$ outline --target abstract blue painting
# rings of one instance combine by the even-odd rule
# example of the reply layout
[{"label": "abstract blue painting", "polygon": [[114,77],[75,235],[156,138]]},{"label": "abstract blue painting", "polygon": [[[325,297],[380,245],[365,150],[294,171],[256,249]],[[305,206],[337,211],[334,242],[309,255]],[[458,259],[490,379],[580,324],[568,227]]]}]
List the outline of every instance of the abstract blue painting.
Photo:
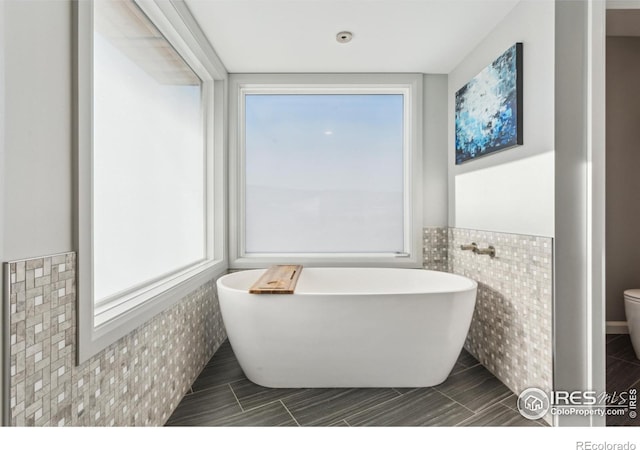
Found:
[{"label": "abstract blue painting", "polygon": [[486,155],[496,151],[523,144],[522,87],[522,43],[516,43],[484,69],[456,93],[455,102],[455,129],[456,165]]}]

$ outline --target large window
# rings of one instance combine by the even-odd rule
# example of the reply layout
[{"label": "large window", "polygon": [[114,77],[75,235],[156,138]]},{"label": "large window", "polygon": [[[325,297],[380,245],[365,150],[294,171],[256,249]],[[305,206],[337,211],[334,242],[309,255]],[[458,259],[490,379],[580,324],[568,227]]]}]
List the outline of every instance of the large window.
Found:
[{"label": "large window", "polygon": [[206,159],[202,112],[202,82],[177,52],[131,1],[99,1],[95,3],[93,114],[93,212],[94,234],[94,298],[97,303],[107,305],[116,297],[151,281],[206,259],[205,171],[204,166]]},{"label": "large window", "polygon": [[419,140],[419,76],[372,76],[367,80],[348,75],[340,76],[340,82],[304,82],[323,76],[269,76],[267,82],[259,75],[232,76],[232,92],[236,93],[237,125],[235,132],[234,171],[237,176],[232,204],[237,206],[234,216],[232,249],[235,267],[259,266],[281,261],[327,264],[354,264],[417,265],[420,253],[416,246],[415,219],[419,215],[419,176],[413,168],[420,167]]},{"label": "large window", "polygon": [[216,224],[221,222],[214,212],[221,182],[214,177],[217,166],[213,132],[214,114],[214,76],[189,44],[180,35],[158,5],[152,2],[138,3],[133,0],[101,0],[93,2],[79,2],[79,137],[79,291],[81,298],[81,330],[86,329],[92,338],[81,340],[81,360],[118,336],[113,331],[126,329],[125,322],[134,326],[148,316],[203,282],[203,276],[222,265],[223,245],[215,240]]}]

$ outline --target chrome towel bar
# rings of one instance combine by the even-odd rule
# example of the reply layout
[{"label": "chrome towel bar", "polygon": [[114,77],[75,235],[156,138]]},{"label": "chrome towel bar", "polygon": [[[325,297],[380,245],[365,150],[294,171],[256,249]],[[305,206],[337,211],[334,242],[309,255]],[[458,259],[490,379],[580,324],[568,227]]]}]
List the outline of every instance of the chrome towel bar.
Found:
[{"label": "chrome towel bar", "polygon": [[474,251],[478,248],[476,243],[474,242],[470,243],[472,244],[462,245],[460,246],[461,250],[467,250]]},{"label": "chrome towel bar", "polygon": [[496,254],[495,248],[493,246],[489,246],[486,248],[477,248],[477,247],[473,250],[475,254],[482,255],[488,255],[492,258],[494,258]]},{"label": "chrome towel bar", "polygon": [[472,251],[476,254],[481,255],[488,255],[492,258],[495,257],[496,253],[494,246],[489,246],[486,248],[479,248],[475,241],[470,244],[464,244],[460,246],[460,250]]}]

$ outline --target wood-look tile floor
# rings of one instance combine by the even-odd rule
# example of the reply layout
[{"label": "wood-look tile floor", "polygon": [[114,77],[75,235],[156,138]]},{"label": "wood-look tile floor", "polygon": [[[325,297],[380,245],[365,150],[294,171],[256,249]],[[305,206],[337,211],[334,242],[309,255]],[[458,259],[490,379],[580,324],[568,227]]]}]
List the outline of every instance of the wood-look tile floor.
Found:
[{"label": "wood-look tile floor", "polygon": [[273,389],[256,385],[246,378],[233,353],[231,346],[225,341],[194,383],[191,392],[186,395],[167,422],[168,426],[545,426],[545,422],[525,420],[516,409],[516,396],[467,352],[463,350],[449,378],[442,384],[429,388],[381,388]]},{"label": "wood-look tile floor", "polygon": [[[611,334],[606,336],[606,390],[610,395],[614,392],[620,393],[634,389],[640,392],[640,360],[637,359],[631,343],[629,335],[613,335]],[[640,426],[640,418],[631,418],[627,413],[623,416],[607,416],[606,421],[607,426]]]}]

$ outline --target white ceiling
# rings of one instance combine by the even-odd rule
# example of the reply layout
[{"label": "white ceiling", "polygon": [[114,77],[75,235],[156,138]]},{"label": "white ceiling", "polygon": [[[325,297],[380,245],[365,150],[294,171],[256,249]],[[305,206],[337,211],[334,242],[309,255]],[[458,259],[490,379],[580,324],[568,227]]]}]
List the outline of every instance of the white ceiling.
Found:
[{"label": "white ceiling", "polygon": [[[521,0],[235,0],[186,0],[187,4],[229,72],[234,73],[343,72],[402,72],[449,73],[509,12]],[[354,38],[348,45],[336,43],[335,34],[345,30],[353,32]]]}]

